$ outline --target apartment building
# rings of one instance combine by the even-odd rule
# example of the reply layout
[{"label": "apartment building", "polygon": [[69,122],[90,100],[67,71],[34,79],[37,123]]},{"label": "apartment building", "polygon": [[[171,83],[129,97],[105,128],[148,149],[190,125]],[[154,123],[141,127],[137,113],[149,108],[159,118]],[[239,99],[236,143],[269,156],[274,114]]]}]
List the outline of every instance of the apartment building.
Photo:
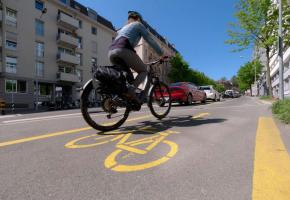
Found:
[{"label": "apartment building", "polygon": [[[290,47],[288,46],[284,46],[283,55],[283,62],[284,70],[283,74],[284,84],[284,96],[290,98]],[[273,96],[278,98],[279,96],[279,62],[278,53],[271,58],[270,63],[270,72],[271,80],[273,91]],[[278,1],[277,0],[273,0],[273,3],[278,5]],[[290,5],[290,1],[287,1],[287,4]]]},{"label": "apartment building", "polygon": [[[156,42],[157,42],[164,52],[164,54],[170,56],[174,56],[174,55],[179,52],[174,48],[172,44],[171,44],[162,36],[145,21],[143,21],[144,26],[148,29],[151,34],[151,35]],[[135,48],[136,52],[145,64],[146,63],[156,60],[160,57],[148,43],[142,38],[139,43]],[[154,68],[154,70],[161,80],[166,83],[169,83],[168,74],[171,68],[170,63],[166,62],[161,65]]]},{"label": "apartment building", "polygon": [[4,98],[8,105],[13,105],[20,108],[34,108],[36,102],[54,102],[58,101],[73,102],[79,99],[79,89],[85,82],[91,78],[91,67],[94,62],[100,65],[107,65],[110,63],[107,57],[107,50],[112,41],[115,36],[115,30],[111,22],[99,15],[93,10],[84,6],[73,0],[1,0],[0,6],[0,98]]}]

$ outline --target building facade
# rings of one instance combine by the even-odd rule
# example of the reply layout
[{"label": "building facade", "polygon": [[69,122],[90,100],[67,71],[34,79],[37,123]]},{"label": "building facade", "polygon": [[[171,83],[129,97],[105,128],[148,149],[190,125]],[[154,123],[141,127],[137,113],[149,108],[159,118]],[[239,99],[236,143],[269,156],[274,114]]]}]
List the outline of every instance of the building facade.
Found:
[{"label": "building facade", "polygon": [[[158,44],[162,49],[164,53],[164,55],[170,56],[174,56],[174,55],[179,52],[174,48],[172,44],[171,44],[145,21],[143,21],[144,26],[145,26],[150,33],[153,38]],[[148,43],[142,38],[139,43],[135,48],[136,52],[145,64],[146,63],[151,62],[160,58],[160,57]],[[168,78],[168,74],[171,68],[170,63],[166,62],[161,65],[155,67],[154,70],[159,77],[162,81],[168,84],[170,82]]]},{"label": "building facade", "polygon": [[[284,70],[283,74],[284,84],[284,94],[286,98],[290,98],[290,47],[288,46],[284,46],[283,55],[283,62]],[[277,98],[279,97],[279,66],[278,53],[277,53],[271,58],[270,63],[270,72],[271,80],[273,91],[273,96]],[[273,3],[278,5],[278,1],[277,0],[273,0]],[[288,0],[287,2],[289,6],[290,5],[290,1]]]},{"label": "building facade", "polygon": [[93,62],[102,65],[107,65],[110,63],[107,57],[107,50],[116,34],[112,23],[96,13],[95,11],[84,6],[73,0],[27,0],[23,1],[15,0],[2,0],[0,4],[0,36],[1,40],[0,61],[0,98],[4,98],[8,105],[14,105],[20,108],[34,108],[36,102],[73,102],[79,99],[79,89],[85,82],[91,78],[91,69]]}]

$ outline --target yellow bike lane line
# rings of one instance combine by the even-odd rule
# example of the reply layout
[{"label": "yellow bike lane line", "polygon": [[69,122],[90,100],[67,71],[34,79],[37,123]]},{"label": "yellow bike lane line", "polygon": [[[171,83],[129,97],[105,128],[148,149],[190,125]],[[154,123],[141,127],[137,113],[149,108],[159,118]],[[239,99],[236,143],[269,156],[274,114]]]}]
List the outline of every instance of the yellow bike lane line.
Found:
[{"label": "yellow bike lane line", "polygon": [[[3,147],[19,144],[33,141],[40,140],[53,137],[76,133],[84,131],[92,130],[94,128],[90,127],[84,127],[80,128],[68,130],[58,132],[50,133],[45,134],[36,136],[29,137],[13,140],[2,142],[0,142],[0,148]],[[131,122],[145,119],[152,118],[154,117],[151,115],[144,115],[146,116],[137,117],[133,117],[125,121],[127,122]],[[195,117],[199,118],[202,116],[208,115],[208,113],[201,113],[196,116],[192,116]],[[108,125],[111,123],[106,123],[108,124],[104,124],[104,125]]]},{"label": "yellow bike lane line", "polygon": [[[64,135],[76,133],[83,131],[86,131],[94,129],[91,127],[84,127],[82,128],[81,128],[69,130],[58,132],[50,133],[42,135],[35,136],[19,139],[3,142],[0,143],[0,148],[3,147],[18,144],[32,141],[44,139],[52,137]],[[152,117],[151,115],[144,115],[146,116],[132,118],[127,120],[126,122],[130,122],[139,120],[146,119]],[[104,125],[108,125],[110,124],[106,124]]]},{"label": "yellow bike lane line", "polygon": [[252,200],[290,200],[290,158],[286,148],[280,136],[280,133],[273,119],[269,117],[261,117],[259,120],[257,131],[254,164],[253,185]]}]

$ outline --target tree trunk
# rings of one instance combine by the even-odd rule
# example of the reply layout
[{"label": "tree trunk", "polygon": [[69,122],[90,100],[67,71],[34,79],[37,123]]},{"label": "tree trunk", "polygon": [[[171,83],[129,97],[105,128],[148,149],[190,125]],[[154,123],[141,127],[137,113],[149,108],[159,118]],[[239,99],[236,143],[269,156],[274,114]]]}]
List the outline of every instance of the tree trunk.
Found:
[{"label": "tree trunk", "polygon": [[252,86],[250,86],[250,96],[252,97],[253,96],[252,93]]},{"label": "tree trunk", "polygon": [[267,94],[269,96],[273,96],[272,86],[271,82],[270,71],[270,49],[268,48],[266,48],[266,78]]}]

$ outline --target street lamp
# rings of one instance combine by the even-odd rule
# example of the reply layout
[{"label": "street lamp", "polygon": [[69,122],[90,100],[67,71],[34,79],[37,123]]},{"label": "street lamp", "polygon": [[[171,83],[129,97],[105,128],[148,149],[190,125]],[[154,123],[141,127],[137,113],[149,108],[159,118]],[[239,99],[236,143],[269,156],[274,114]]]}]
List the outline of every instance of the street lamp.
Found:
[{"label": "street lamp", "polygon": [[283,56],[283,44],[282,27],[282,0],[279,0],[279,22],[278,39],[278,50],[279,68],[279,99],[282,100],[284,99],[284,78]]}]

